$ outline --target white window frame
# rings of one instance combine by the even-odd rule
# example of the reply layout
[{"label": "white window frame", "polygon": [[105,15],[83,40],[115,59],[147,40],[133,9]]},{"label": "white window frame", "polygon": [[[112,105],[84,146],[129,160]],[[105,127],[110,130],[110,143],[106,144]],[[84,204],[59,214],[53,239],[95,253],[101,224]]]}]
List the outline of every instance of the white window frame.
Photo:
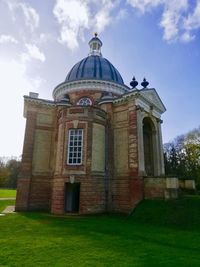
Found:
[{"label": "white window frame", "polygon": [[[68,134],[68,142],[67,159],[67,164],[70,165],[82,165],[83,147],[83,129],[69,129]],[[76,138],[76,139],[74,138],[75,136]],[[78,155],[79,153],[80,155],[80,156]],[[79,138],[80,137],[82,138]]]},{"label": "white window frame", "polygon": [[[84,97],[80,98],[77,104],[77,105],[84,106],[91,106],[92,104],[92,102],[90,98],[88,97]],[[81,104],[82,100],[84,102],[85,100],[85,103]],[[88,102],[86,105],[86,100]]]}]

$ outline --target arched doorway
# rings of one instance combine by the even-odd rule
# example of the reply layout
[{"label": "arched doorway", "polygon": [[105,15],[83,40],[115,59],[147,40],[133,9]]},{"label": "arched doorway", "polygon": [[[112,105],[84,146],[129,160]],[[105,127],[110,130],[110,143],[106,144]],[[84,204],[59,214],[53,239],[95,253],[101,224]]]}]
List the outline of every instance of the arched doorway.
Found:
[{"label": "arched doorway", "polygon": [[147,117],[143,119],[143,134],[144,152],[144,161],[145,171],[147,176],[153,176],[154,174],[154,157],[153,148],[154,150],[153,143],[153,133],[155,130],[153,123],[150,118]]}]

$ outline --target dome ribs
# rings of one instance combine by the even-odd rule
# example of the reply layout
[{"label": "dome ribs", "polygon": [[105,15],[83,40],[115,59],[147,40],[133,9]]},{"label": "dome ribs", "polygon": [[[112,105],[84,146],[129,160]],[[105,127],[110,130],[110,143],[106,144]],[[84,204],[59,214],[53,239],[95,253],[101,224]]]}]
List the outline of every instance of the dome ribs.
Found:
[{"label": "dome ribs", "polygon": [[93,74],[96,79],[97,64],[97,56],[94,56],[94,70]]},{"label": "dome ribs", "polygon": [[124,83],[122,78],[120,74],[116,68],[105,58],[101,57],[97,55],[90,55],[74,65],[66,77],[65,83],[66,82],[68,82],[78,80],[92,79],[105,80],[121,84],[123,85]]},{"label": "dome ribs", "polygon": [[99,76],[101,80],[102,78],[102,67],[100,59],[100,57],[98,57],[99,67]]},{"label": "dome ribs", "polygon": [[84,76],[85,69],[85,65],[89,57],[85,58],[82,62],[83,62],[81,73],[81,77],[79,78],[83,78]]},{"label": "dome ribs", "polygon": [[113,80],[117,79],[118,80],[115,74],[115,78],[114,76],[114,72],[112,67],[113,67],[111,63],[106,59],[104,57],[104,59],[107,63],[109,67],[111,74],[112,81]]}]

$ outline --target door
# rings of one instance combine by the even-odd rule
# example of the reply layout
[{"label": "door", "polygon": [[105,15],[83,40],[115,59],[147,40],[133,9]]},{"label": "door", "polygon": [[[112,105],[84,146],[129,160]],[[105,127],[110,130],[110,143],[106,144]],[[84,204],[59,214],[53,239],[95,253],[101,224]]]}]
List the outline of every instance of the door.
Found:
[{"label": "door", "polygon": [[79,212],[79,208],[80,190],[80,183],[66,183],[65,186],[65,212]]}]

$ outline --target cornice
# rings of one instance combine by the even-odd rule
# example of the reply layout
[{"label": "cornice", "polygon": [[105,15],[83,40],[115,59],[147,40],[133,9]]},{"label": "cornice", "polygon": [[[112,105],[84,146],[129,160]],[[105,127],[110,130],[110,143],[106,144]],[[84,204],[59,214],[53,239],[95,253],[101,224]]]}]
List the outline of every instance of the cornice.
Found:
[{"label": "cornice", "polygon": [[54,101],[50,100],[43,99],[37,98],[35,98],[28,96],[25,95],[24,97],[24,101],[27,102],[31,103],[40,104],[47,106],[55,106],[57,105]]},{"label": "cornice", "polygon": [[53,93],[53,97],[55,100],[59,100],[64,94],[78,91],[83,90],[94,90],[111,92],[115,94],[121,95],[127,92],[128,92],[129,88],[125,85],[120,85],[120,84],[108,81],[100,80],[77,80],[79,81],[65,82],[60,84],[54,89]]},{"label": "cornice", "polygon": [[[167,110],[166,109],[159,96],[154,88],[149,88],[151,89],[146,89],[145,91],[142,88],[141,90],[135,89],[128,92],[117,98],[113,101],[113,104],[119,104],[124,102],[124,103],[132,99],[135,99],[137,103],[135,103],[143,108],[147,111],[149,111],[153,109],[157,112],[156,113],[162,114],[163,113]],[[154,96],[154,98],[152,98],[148,97],[148,92],[152,93]],[[143,94],[143,92],[147,93],[145,94]]]}]

